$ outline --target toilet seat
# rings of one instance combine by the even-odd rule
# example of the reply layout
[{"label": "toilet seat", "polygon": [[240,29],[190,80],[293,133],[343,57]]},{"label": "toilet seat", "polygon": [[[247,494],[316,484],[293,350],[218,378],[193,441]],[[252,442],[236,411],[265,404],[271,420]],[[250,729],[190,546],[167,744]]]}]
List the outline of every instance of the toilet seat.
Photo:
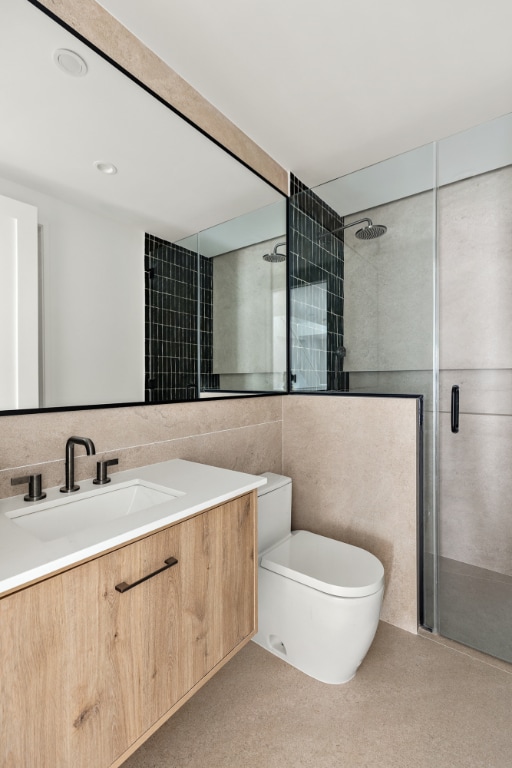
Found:
[{"label": "toilet seat", "polygon": [[384,568],[378,559],[370,553],[360,548],[306,531],[295,531],[283,541],[265,552],[260,563],[261,567],[328,594],[348,598],[364,597],[374,594],[384,587]]}]

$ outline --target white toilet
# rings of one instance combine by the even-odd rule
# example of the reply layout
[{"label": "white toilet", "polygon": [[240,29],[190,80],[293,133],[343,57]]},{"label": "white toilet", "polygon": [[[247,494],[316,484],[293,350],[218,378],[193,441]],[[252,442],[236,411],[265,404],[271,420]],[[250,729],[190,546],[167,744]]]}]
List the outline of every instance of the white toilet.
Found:
[{"label": "white toilet", "polygon": [[271,473],[263,473],[269,482],[258,490],[258,586],[259,592],[258,631],[254,638],[255,642],[310,676],[325,683],[337,684],[347,682],[353,677],[372,643],[378,624],[384,589],[384,570],[380,561],[366,550],[305,531],[291,531],[291,478]]}]

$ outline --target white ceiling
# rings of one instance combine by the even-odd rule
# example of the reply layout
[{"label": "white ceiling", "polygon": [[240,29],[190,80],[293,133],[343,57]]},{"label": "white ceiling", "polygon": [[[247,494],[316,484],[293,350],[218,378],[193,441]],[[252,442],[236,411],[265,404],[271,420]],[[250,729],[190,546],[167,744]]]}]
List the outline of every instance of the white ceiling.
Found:
[{"label": "white ceiling", "polygon": [[309,0],[186,0],[99,0],[102,5],[283,166],[312,186],[512,111],[512,0],[318,0],[314,3]]}]

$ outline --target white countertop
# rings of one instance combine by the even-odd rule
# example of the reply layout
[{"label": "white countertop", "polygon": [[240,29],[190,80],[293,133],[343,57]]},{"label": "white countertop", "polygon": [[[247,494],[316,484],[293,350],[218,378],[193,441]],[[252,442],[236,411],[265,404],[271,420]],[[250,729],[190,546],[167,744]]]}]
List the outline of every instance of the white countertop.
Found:
[{"label": "white countertop", "polygon": [[112,482],[105,486],[94,485],[92,479],[79,482],[80,490],[71,494],[74,500],[101,488],[113,488],[119,484],[138,479],[179,492],[180,496],[147,509],[96,525],[50,541],[42,541],[18,525],[5,514],[21,509],[36,513],[40,505],[47,506],[50,501],[62,502],[63,496],[58,488],[44,489],[48,497],[39,502],[24,502],[23,495],[0,500],[0,594],[11,590],[113,548],[255,489],[267,483],[266,478],[178,459],[111,474]]}]

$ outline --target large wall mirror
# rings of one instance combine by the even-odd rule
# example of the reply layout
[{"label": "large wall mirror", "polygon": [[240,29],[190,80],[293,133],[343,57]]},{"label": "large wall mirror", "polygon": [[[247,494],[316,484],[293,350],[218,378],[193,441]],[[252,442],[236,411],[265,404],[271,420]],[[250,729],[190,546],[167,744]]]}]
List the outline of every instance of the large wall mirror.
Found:
[{"label": "large wall mirror", "polygon": [[285,314],[286,199],[283,195],[27,0],[3,0],[0,12],[0,93],[3,107],[0,125],[0,352],[3,372],[0,383],[0,413],[49,408],[170,401],[251,391],[282,391],[285,387]]}]

